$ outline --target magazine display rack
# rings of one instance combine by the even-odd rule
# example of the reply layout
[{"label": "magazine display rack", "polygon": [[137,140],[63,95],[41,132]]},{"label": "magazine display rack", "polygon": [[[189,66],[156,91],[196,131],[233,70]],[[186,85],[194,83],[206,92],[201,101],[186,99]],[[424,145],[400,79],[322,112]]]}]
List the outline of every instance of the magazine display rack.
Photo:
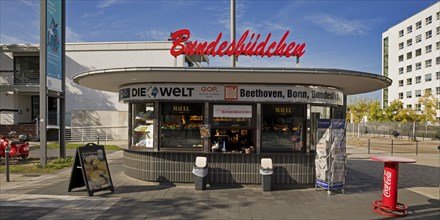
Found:
[{"label": "magazine display rack", "polygon": [[345,180],[346,174],[346,151],[345,128],[345,120],[335,119],[320,119],[318,122],[318,127],[316,137],[317,137],[316,154],[315,164],[316,174],[315,189],[322,188],[327,190],[328,195],[331,195],[331,190],[340,190],[344,193]]}]

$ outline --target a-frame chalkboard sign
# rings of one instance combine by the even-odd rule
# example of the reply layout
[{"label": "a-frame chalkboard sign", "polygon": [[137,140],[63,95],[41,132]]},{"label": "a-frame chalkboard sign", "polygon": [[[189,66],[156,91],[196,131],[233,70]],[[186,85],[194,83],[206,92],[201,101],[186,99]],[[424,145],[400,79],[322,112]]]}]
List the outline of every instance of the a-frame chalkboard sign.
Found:
[{"label": "a-frame chalkboard sign", "polygon": [[111,177],[109,170],[106,156],[104,148],[102,145],[97,145],[93,143],[89,143],[82,147],[78,147],[75,157],[74,163],[72,168],[70,181],[68,191],[70,191],[75,188],[86,186],[89,196],[93,196],[94,193],[98,191],[107,190],[114,191],[114,189]]}]

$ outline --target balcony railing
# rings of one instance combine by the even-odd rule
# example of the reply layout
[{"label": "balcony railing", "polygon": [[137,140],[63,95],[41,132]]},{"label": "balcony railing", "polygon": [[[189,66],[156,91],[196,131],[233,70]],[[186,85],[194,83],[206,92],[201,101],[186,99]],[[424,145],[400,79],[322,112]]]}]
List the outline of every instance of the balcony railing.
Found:
[{"label": "balcony railing", "polygon": [[39,85],[39,71],[33,70],[24,70],[20,71],[8,70],[0,71],[0,84],[7,85]]},{"label": "balcony railing", "polygon": [[14,74],[14,85],[39,85],[39,71],[31,70],[27,70],[25,71],[16,71]]}]

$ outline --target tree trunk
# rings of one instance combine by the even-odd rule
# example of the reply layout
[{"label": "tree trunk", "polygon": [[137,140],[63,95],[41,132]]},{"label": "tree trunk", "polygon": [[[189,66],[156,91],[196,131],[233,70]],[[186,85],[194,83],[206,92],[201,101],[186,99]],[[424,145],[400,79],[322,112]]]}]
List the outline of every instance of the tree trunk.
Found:
[{"label": "tree trunk", "polygon": [[360,123],[358,123],[357,135],[358,141],[360,138]]},{"label": "tree trunk", "polygon": [[416,133],[416,123],[417,122],[413,121],[413,127],[412,131],[413,129],[412,133],[413,135],[412,140],[416,141],[417,140]]}]

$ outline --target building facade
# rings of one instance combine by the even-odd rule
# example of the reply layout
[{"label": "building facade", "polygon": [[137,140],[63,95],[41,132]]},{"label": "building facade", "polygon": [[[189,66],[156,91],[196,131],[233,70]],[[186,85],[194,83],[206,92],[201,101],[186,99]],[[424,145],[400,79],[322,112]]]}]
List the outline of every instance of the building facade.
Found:
[{"label": "building facade", "polygon": [[[393,83],[391,86],[382,90],[382,107],[388,106],[393,100],[399,100],[403,102],[404,108],[411,108],[419,112],[423,112],[424,106],[418,104],[418,99],[426,93],[429,92],[440,100],[440,1],[431,6],[390,28],[382,34],[382,74],[392,79]],[[436,118],[440,120],[440,110],[437,110],[437,114]],[[440,107],[440,102],[436,104]]]},{"label": "building facade", "polygon": [[[166,41],[162,42],[147,42],[79,43],[66,43],[66,59],[65,63],[66,81],[66,124],[74,126],[127,126],[127,104],[119,102],[118,94],[90,89],[73,83],[72,78],[76,73],[98,69],[119,68],[131,68],[140,66],[173,67],[201,66],[200,57],[185,56],[173,57],[168,54],[173,43]],[[0,125],[29,124],[33,123],[39,114],[39,45],[13,45],[0,45]],[[57,113],[59,108],[57,97],[49,92],[48,105],[48,125],[58,125]],[[207,62],[206,58],[202,58],[202,62]]]}]

